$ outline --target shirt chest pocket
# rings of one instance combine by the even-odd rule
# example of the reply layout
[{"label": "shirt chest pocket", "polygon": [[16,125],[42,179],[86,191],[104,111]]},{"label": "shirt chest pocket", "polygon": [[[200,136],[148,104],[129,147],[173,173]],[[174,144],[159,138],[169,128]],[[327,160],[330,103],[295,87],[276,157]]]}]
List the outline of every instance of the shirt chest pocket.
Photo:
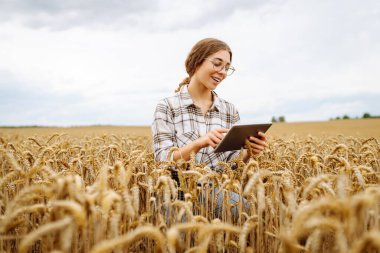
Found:
[{"label": "shirt chest pocket", "polygon": [[178,147],[182,147],[194,141],[199,138],[199,132],[196,130],[192,130],[194,131],[190,131],[182,133],[177,133],[176,136]]}]

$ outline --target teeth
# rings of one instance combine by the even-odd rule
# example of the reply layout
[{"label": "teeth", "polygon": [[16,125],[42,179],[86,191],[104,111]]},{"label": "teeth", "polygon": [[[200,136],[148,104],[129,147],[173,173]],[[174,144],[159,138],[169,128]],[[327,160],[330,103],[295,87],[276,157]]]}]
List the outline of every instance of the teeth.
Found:
[{"label": "teeth", "polygon": [[214,77],[212,77],[215,81],[219,82],[222,81],[218,78]]}]

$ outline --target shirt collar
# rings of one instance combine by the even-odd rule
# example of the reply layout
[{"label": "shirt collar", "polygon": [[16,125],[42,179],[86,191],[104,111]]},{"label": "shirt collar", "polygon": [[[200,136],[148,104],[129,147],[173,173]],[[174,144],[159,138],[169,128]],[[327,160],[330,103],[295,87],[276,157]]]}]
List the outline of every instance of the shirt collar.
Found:
[{"label": "shirt collar", "polygon": [[[181,96],[183,106],[186,107],[193,105],[194,105],[194,103],[188,91],[188,87],[187,85],[183,85],[180,91],[180,98]],[[214,99],[213,104],[210,109],[211,111],[215,109],[218,111],[220,111],[221,103],[220,99],[215,91],[211,91]]]}]

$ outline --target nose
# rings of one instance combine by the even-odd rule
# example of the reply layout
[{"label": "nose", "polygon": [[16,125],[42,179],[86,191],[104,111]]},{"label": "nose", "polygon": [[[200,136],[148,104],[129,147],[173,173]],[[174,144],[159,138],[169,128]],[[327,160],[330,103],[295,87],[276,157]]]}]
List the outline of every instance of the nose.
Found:
[{"label": "nose", "polygon": [[224,66],[218,71],[218,73],[222,73],[225,77],[227,75],[227,71],[225,67]]}]

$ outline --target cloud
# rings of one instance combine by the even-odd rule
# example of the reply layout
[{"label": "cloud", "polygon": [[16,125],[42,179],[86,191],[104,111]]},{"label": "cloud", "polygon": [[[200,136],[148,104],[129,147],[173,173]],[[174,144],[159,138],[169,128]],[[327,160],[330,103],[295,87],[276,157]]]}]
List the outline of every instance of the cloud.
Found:
[{"label": "cloud", "polygon": [[344,116],[342,115],[347,115],[352,118],[358,117],[361,118],[366,111],[372,115],[379,115],[380,102],[378,98],[380,93],[363,93],[349,96],[333,96],[322,98],[294,99],[287,99],[289,100],[279,102],[273,106],[268,108],[263,108],[257,107],[247,111],[245,106],[240,107],[245,109],[241,113],[242,123],[263,122],[269,122],[273,116],[277,117],[285,115],[286,121],[321,121]]},{"label": "cloud", "polygon": [[68,0],[64,1],[56,0],[44,0],[34,1],[17,0],[4,2],[0,11],[0,21],[16,21],[21,23],[26,26],[37,29],[46,28],[54,30],[63,30],[78,27],[95,27],[107,29],[123,29],[127,27],[137,27],[141,30],[152,32],[174,31],[182,29],[195,29],[200,27],[207,23],[213,23],[220,22],[226,19],[237,10],[258,8],[273,1],[251,1],[245,0],[229,1],[225,0],[221,1],[214,0],[208,1],[195,0],[191,1],[171,1],[167,0],[151,1],[147,0],[135,1],[122,1],[118,0],[102,1],[98,0],[94,1],[86,1]]},{"label": "cloud", "polygon": [[[0,83],[3,99],[0,103],[2,123],[11,124],[63,124],[150,124],[155,105],[160,98],[172,95],[179,82],[186,77],[184,61],[193,44],[204,37],[216,37],[228,42],[233,51],[233,64],[237,71],[216,89],[220,96],[235,104],[245,121],[267,121],[273,116],[283,114],[289,120],[321,120],[346,113],[345,108],[351,108],[352,112],[360,115],[362,109],[377,115],[378,104],[374,103],[371,94],[380,94],[380,64],[378,60],[380,56],[380,5],[375,1],[358,2],[353,0],[343,1],[308,1],[294,0],[260,1],[197,1],[176,2],[163,0],[157,1],[33,1],[6,1],[0,12]],[[17,110],[18,114],[10,115],[9,108]],[[356,99],[354,105],[343,98]],[[21,101],[28,101],[30,105],[25,111],[26,104]]]},{"label": "cloud", "polygon": [[17,21],[29,27],[38,29],[45,27],[55,30],[69,29],[73,27],[99,25],[107,27],[107,26],[118,25],[118,23],[132,21],[134,16],[142,14],[155,8],[155,1],[149,1],[145,0],[137,1],[121,1],[117,0],[101,1],[97,0],[93,1],[83,1],[69,0],[65,1],[55,0],[40,0],[34,1],[16,0],[14,1],[7,1],[3,3],[0,13],[0,20],[7,21]]}]

